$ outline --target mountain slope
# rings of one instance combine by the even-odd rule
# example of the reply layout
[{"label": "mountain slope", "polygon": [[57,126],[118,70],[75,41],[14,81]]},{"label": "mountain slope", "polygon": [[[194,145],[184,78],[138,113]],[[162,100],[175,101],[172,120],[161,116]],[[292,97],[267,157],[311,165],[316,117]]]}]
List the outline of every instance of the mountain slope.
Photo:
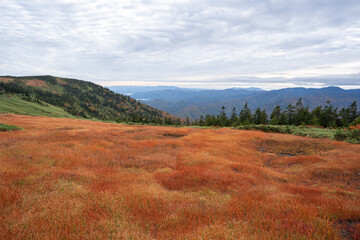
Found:
[{"label": "mountain slope", "polygon": [[[308,106],[313,109],[321,105],[325,105],[327,101],[330,101],[333,106],[340,108],[349,106],[354,101],[360,102],[360,90],[344,90],[340,88],[329,87],[331,88],[315,89],[306,89],[302,88],[296,89],[284,89],[265,92],[250,96],[228,100],[229,101],[218,101],[218,102],[200,106],[195,106],[191,104],[187,107],[173,112],[167,109],[167,111],[175,115],[184,117],[187,116],[194,118],[198,118],[202,115],[209,114],[218,114],[222,106],[225,106],[227,114],[230,114],[231,110],[235,107],[238,113],[242,109],[245,103],[248,102],[250,108],[253,112],[259,107],[266,110],[269,115],[278,104],[284,110],[290,103],[294,105],[301,97],[305,106]],[[193,114],[189,116],[189,108],[192,112],[198,112],[201,114]],[[157,107],[157,105],[150,102],[146,102],[152,106]],[[193,108],[199,109],[197,111]]]},{"label": "mountain slope", "polygon": [[138,120],[154,122],[171,117],[171,115],[142,103],[141,103],[130,97],[115,93],[108,89],[90,82],[80,80],[47,76],[12,77],[8,76],[4,76],[0,78],[0,93],[20,94],[23,100],[33,102],[50,104],[63,109],[68,113],[85,118],[94,118],[102,120]]},{"label": "mountain slope", "polygon": [[[170,86],[109,86],[108,88],[112,91],[117,93],[131,96],[132,94],[137,93],[147,92],[152,91],[171,90],[187,90],[189,89]],[[197,91],[197,89],[190,89],[193,91]]]},{"label": "mountain slope", "polygon": [[336,87],[321,88],[323,89],[291,88],[268,91],[264,91],[260,89],[242,89],[234,88],[222,90],[210,90],[186,91],[182,89],[178,90],[174,89],[167,90],[153,91],[144,92],[138,93],[133,93],[133,97],[140,100],[149,105],[183,118],[188,117],[196,119],[202,115],[211,114],[219,114],[222,106],[225,106],[227,114],[230,114],[232,109],[235,107],[238,114],[247,101],[252,112],[259,107],[266,110],[269,115],[278,104],[283,109],[287,107],[290,103],[295,104],[301,96],[305,105],[309,105],[311,109],[324,104],[329,100],[333,106],[341,108],[349,106],[354,100],[360,102],[360,89],[350,90],[346,90]]},{"label": "mountain slope", "polygon": [[161,99],[170,102],[175,102],[180,101],[189,102],[195,105],[201,105],[218,102],[219,100],[223,101],[230,100],[236,98],[244,97],[258,94],[264,92],[263,90],[258,91],[254,91],[245,89],[236,89],[214,90],[199,90],[195,91],[180,89],[179,90],[175,89],[168,90],[152,91],[149,92],[135,93],[131,96],[137,99],[146,99],[150,100]]}]

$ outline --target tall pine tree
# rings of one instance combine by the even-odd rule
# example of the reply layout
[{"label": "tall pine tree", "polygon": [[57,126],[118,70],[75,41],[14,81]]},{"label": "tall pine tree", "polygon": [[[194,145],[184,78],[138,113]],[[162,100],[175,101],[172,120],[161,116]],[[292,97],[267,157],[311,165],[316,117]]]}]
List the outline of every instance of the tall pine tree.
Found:
[{"label": "tall pine tree", "polygon": [[239,116],[239,120],[240,124],[244,125],[248,125],[252,123],[252,116],[251,111],[248,107],[248,106],[247,102],[246,102],[243,108],[240,112]]}]

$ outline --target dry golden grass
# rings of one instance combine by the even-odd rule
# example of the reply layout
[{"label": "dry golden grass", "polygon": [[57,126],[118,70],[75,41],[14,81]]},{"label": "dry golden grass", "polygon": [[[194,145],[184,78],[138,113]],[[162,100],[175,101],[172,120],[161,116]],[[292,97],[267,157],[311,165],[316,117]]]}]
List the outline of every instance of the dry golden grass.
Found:
[{"label": "dry golden grass", "polygon": [[[123,125],[77,120],[11,115],[0,115],[0,122],[20,126],[24,131],[0,133],[0,239],[342,239],[360,239],[360,146],[320,139],[313,139],[288,135],[226,129],[200,129]],[[292,157],[281,154],[297,155]]]}]

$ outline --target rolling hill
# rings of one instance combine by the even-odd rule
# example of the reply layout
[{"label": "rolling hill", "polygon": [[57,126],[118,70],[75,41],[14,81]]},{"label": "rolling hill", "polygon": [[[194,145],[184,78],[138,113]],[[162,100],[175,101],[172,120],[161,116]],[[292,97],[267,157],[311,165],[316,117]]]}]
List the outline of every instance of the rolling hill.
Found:
[{"label": "rolling hill", "polygon": [[73,79],[48,76],[34,76],[22,77],[2,76],[0,79],[0,112],[5,113],[7,112],[12,113],[33,115],[78,118],[96,119],[110,121],[130,121],[159,122],[173,117],[167,113],[156,109],[138,101],[130,97],[115,93],[108,89],[90,82]]}]

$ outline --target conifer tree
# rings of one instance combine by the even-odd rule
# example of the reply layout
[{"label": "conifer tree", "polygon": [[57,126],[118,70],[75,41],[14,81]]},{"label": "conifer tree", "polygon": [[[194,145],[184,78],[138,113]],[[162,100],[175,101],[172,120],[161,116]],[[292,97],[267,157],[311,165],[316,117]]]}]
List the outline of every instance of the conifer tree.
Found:
[{"label": "conifer tree", "polygon": [[201,115],[199,120],[199,124],[200,126],[204,126],[205,124],[203,115]]},{"label": "conifer tree", "polygon": [[232,123],[229,123],[233,126],[237,125],[238,119],[236,112],[236,108],[234,107],[233,107],[231,116],[230,121]]},{"label": "conifer tree", "polygon": [[357,105],[356,101],[353,101],[349,108],[349,123],[353,122],[359,115],[357,109]]},{"label": "conifer tree", "polygon": [[268,124],[268,116],[265,109],[263,109],[262,114],[262,124]]},{"label": "conifer tree", "polygon": [[322,110],[320,116],[320,125],[324,127],[335,127],[336,125],[337,113],[337,109],[336,109],[331,105],[330,101],[327,101],[325,106]]},{"label": "conifer tree", "polygon": [[186,117],[185,125],[188,126],[190,126],[191,125],[189,117]]},{"label": "conifer tree", "polygon": [[311,113],[310,122],[310,124],[316,126],[320,126],[320,121],[322,109],[322,106],[320,106],[316,107]]},{"label": "conifer tree", "polygon": [[224,127],[224,126],[228,126],[228,121],[225,110],[225,106],[222,106],[221,112],[219,117],[219,121],[220,125]]},{"label": "conifer tree", "polygon": [[295,123],[295,107],[291,104],[290,103],[286,109],[287,123],[287,124],[292,125]]},{"label": "conifer tree", "polygon": [[248,125],[252,123],[252,116],[251,111],[248,107],[248,106],[247,102],[246,102],[243,108],[240,112],[239,116],[239,120],[240,124],[244,125]]},{"label": "conifer tree", "polygon": [[267,117],[267,115],[264,109],[263,112],[259,107],[255,112],[253,116],[253,123],[256,124],[266,124],[268,120]]},{"label": "conifer tree", "polygon": [[281,113],[281,109],[279,105],[277,106],[276,106],[271,114],[270,118],[270,122],[272,125],[276,125],[280,124]]},{"label": "conifer tree", "polygon": [[302,98],[299,98],[298,102],[296,104],[296,108],[295,112],[294,121],[295,125],[302,125],[309,124],[310,118],[309,106],[305,107],[304,106],[302,100]]}]

